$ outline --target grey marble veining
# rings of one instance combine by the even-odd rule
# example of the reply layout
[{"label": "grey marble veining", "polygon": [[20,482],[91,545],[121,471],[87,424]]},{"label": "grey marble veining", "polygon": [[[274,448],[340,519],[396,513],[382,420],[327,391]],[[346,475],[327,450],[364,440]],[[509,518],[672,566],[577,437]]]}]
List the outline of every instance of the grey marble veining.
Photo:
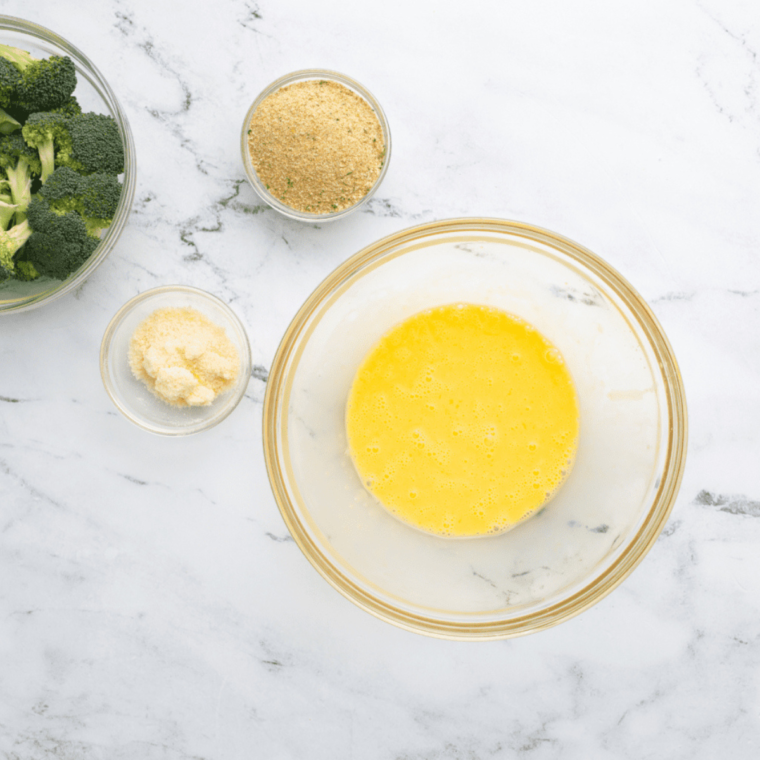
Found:
[{"label": "grey marble veining", "polygon": [[[49,26],[83,50],[106,76],[130,119],[137,150],[138,184],[133,214],[114,252],[79,290],[42,309],[0,319],[0,756],[15,760],[160,760],[258,758],[392,758],[396,760],[757,758],[760,753],[760,13],[755,2],[709,0],[615,4],[585,0],[520,3],[386,2],[379,6],[341,2],[83,0],[79,4],[0,0],[0,11]],[[564,234],[606,258],[647,298],[673,345],[685,379],[690,413],[689,459],[677,506],[651,553],[626,582],[598,605],[557,628],[527,638],[483,644],[450,643],[416,636],[384,624],[351,605],[319,578],[287,533],[271,495],[263,462],[260,430],[264,385],[279,339],[301,302],[334,267],[365,245],[413,224],[461,215],[521,219]],[[299,225],[262,206],[244,179],[238,145],[243,116],[256,93],[280,75],[306,67],[332,68],[357,78],[380,100],[390,120],[394,149],[385,183],[361,212],[332,225]],[[255,367],[246,396],[230,419],[202,435],[176,441],[153,437],[130,425],[111,404],[99,380],[98,349],[105,326],[119,306],[142,289],[175,282],[206,288],[229,302],[249,327]]]}]

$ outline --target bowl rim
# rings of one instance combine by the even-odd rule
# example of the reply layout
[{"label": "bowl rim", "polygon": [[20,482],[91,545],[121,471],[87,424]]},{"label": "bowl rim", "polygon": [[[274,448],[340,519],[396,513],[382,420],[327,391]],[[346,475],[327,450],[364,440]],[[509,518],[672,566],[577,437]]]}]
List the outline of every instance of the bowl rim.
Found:
[{"label": "bowl rim", "polygon": [[6,31],[26,34],[48,43],[52,43],[75,59],[81,67],[88,69],[87,79],[96,81],[111,102],[106,105],[113,108],[115,121],[119,129],[124,147],[125,167],[121,196],[116,213],[98,247],[76,274],[63,281],[54,289],[42,292],[10,305],[0,305],[0,316],[30,310],[54,301],[81,285],[103,261],[115,246],[130,216],[136,189],[136,161],[134,140],[127,117],[111,87],[100,71],[81,50],[53,31],[33,22],[17,17],[0,14],[0,32]]},{"label": "bowl rim", "polygon": [[[243,121],[240,138],[241,155],[246,178],[259,197],[272,208],[291,219],[304,222],[317,223],[331,222],[344,217],[358,209],[371,199],[381,184],[387,172],[391,157],[391,131],[386,115],[379,102],[369,90],[353,78],[333,70],[315,68],[294,71],[279,78],[263,89],[250,106]],[[375,113],[381,126],[385,140],[385,152],[383,164],[377,179],[365,196],[351,206],[332,213],[314,214],[299,211],[278,201],[266,188],[259,178],[252,164],[248,148],[247,134],[250,122],[254,113],[266,97],[287,84],[312,79],[325,79],[343,84],[361,96],[368,103]]]},{"label": "bowl rim", "polygon": [[[219,424],[234,411],[244,396],[251,375],[252,361],[250,343],[245,325],[240,318],[226,303],[216,296],[199,288],[183,285],[164,285],[141,292],[124,303],[109,321],[102,338],[99,357],[101,378],[108,396],[120,412],[129,420],[140,428],[157,435],[175,437],[190,435],[209,429]],[[167,293],[186,293],[210,302],[219,308],[238,329],[242,337],[241,363],[242,367],[240,380],[234,391],[230,392],[228,400],[221,406],[215,415],[192,426],[181,428],[171,428],[151,424],[131,413],[124,405],[114,389],[108,364],[112,339],[124,319],[141,303],[149,299]]]},{"label": "bowl rim", "polygon": [[[490,640],[514,637],[550,628],[577,615],[603,599],[630,575],[654,544],[672,511],[684,472],[688,432],[686,400],[682,377],[670,343],[650,307],[624,277],[598,255],[562,235],[527,223],[490,218],[472,217],[437,221],[411,227],[385,237],[365,247],[341,264],[320,283],[297,312],[282,338],[271,366],[264,400],[262,431],[265,462],[274,497],[287,528],[302,552],[319,573],[340,593],[361,608],[380,619],[412,632],[449,640]],[[664,381],[668,415],[666,452],[660,482],[646,517],[623,551],[605,571],[566,597],[540,611],[508,619],[474,623],[444,620],[410,612],[376,598],[333,566],[312,540],[302,524],[288,494],[287,481],[278,457],[280,409],[292,366],[290,361],[301,335],[317,308],[341,286],[367,266],[381,265],[383,257],[401,246],[439,233],[502,232],[545,244],[567,254],[577,264],[603,280],[626,304],[638,321],[655,355]]]}]

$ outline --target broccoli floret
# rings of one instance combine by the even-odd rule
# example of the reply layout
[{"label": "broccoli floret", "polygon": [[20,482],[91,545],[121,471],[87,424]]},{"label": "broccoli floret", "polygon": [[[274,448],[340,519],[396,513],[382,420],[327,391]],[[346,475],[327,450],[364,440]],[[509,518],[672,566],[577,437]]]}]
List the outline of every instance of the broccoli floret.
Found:
[{"label": "broccoli floret", "polygon": [[76,210],[76,200],[80,193],[81,181],[86,178],[66,166],[58,166],[38,193],[48,204],[53,211],[60,214]]},{"label": "broccoli floret", "polygon": [[31,230],[28,221],[26,220],[7,230],[0,230],[0,281],[7,279],[13,276],[15,272],[15,264],[13,258],[17,251],[30,238]]},{"label": "broccoli floret", "polygon": [[79,215],[73,212],[60,215],[51,210],[47,202],[36,196],[30,203],[27,214],[31,233],[19,259],[31,263],[39,274],[62,280],[65,279],[82,265],[99,245],[99,240],[87,234],[85,223]]},{"label": "broccoli floret", "polygon": [[[8,60],[2,56],[2,50],[0,50],[0,107],[7,108],[15,101],[17,90],[21,80],[21,76],[18,69]],[[0,46],[1,48],[6,46]]]},{"label": "broccoli floret", "polygon": [[41,165],[37,151],[28,145],[26,143],[20,133],[11,133],[13,134],[0,136],[0,167],[6,168],[15,165],[21,158],[29,164],[30,170],[33,174],[38,175],[41,171]]},{"label": "broccoli floret", "polygon": [[68,167],[63,166],[57,168],[40,190],[39,194],[49,205],[52,210],[59,214],[76,211],[83,217],[89,234],[98,235],[101,230],[109,226],[116,212],[121,194],[121,185],[118,179],[112,175],[97,173],[85,176],[80,175]]},{"label": "broccoli floret", "polygon": [[44,112],[31,114],[22,128],[22,136],[28,145],[38,150],[41,167],[41,180],[43,184],[54,171],[56,162],[56,148],[61,156],[70,154],[72,147],[68,117],[59,113]]},{"label": "broccoli floret", "polygon": [[77,205],[77,210],[84,219],[89,233],[98,235],[101,230],[110,226],[120,201],[122,188],[121,184],[115,175],[100,173],[95,173],[82,178],[80,185],[80,193]]},{"label": "broccoli floret", "polygon": [[29,281],[39,278],[40,274],[31,262],[27,261],[17,261],[15,264],[15,279],[23,281]]},{"label": "broccoli floret", "polygon": [[46,110],[58,107],[66,103],[76,88],[76,71],[73,61],[67,56],[53,56],[37,61],[22,71],[20,84],[18,88],[18,99],[21,106],[33,112]]},{"label": "broccoli floret", "polygon": [[[12,255],[8,256],[0,247],[0,283],[4,282],[9,279],[15,276],[16,271]],[[4,235],[5,231],[0,232],[0,236]]]},{"label": "broccoli floret", "polygon": [[56,166],[66,166],[82,174],[102,173],[117,175],[124,171],[124,150],[118,128],[112,117],[95,113],[87,113],[71,116],[53,112],[31,114],[24,125],[22,132],[27,143],[38,148],[42,165],[42,182],[46,181]]},{"label": "broccoli floret", "polygon": [[75,116],[82,113],[81,107],[77,99],[72,94],[65,103],[55,108],[50,109],[50,112],[57,113],[67,116]]},{"label": "broccoli floret", "polygon": [[23,221],[26,209],[31,199],[31,188],[32,176],[41,174],[41,164],[38,152],[27,145],[19,132],[0,137],[0,167],[4,170],[8,187],[13,203],[18,205],[16,221]]},{"label": "broccoli floret", "polygon": [[68,56],[52,56],[46,59],[36,59],[26,51],[0,44],[0,56],[11,62],[20,73],[20,81],[16,84],[15,100],[21,107],[31,112],[45,111],[64,105],[76,87],[76,70],[73,62]]},{"label": "broccoli floret", "polygon": [[118,126],[111,116],[83,112],[73,93],[76,87],[76,69],[68,57],[54,56],[40,60],[27,51],[0,44],[0,232],[1,280],[12,276],[29,281],[43,275],[63,280],[85,263],[98,246],[101,230],[111,224],[120,200],[122,188],[117,175],[124,172],[124,148]]},{"label": "broccoli floret", "polygon": [[124,171],[124,150],[117,124],[112,117],[102,114],[88,112],[70,118],[68,123],[72,146],[70,154],[62,150],[57,160],[61,165],[65,165],[83,174],[91,174],[96,172],[117,175]]}]

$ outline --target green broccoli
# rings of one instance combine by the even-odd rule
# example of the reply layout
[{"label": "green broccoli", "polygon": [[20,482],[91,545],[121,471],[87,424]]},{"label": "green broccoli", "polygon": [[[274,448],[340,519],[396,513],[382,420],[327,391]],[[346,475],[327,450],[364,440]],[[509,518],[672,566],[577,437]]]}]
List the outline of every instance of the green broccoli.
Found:
[{"label": "green broccoli", "polygon": [[10,278],[15,274],[15,269],[14,256],[19,249],[31,237],[30,223],[26,220],[7,230],[0,230],[0,281]]},{"label": "green broccoli", "polygon": [[50,109],[51,112],[61,114],[65,116],[75,116],[82,113],[81,107],[77,99],[73,95],[68,98],[68,100],[58,107]]},{"label": "green broccoli", "polygon": [[85,223],[79,215],[73,212],[60,215],[51,210],[47,202],[35,195],[27,210],[28,222],[31,233],[19,257],[19,263],[22,261],[30,263],[39,274],[62,280],[77,270],[90,256],[100,243],[99,239],[88,235]]},{"label": "green broccoli", "polygon": [[20,73],[20,80],[16,86],[16,95],[15,99],[19,106],[30,112],[46,111],[63,105],[76,89],[76,70],[73,62],[68,56],[52,56],[46,59],[36,59],[27,52],[7,45],[0,45],[0,55],[12,63]]},{"label": "green broccoli", "polygon": [[56,169],[40,190],[39,194],[49,205],[52,210],[60,214],[76,211],[83,217],[89,234],[97,236],[101,230],[109,226],[116,212],[121,195],[121,185],[116,176],[100,173],[82,176],[65,165]]},{"label": "green broccoli", "polygon": [[76,87],[76,69],[68,57],[54,56],[41,60],[26,51],[0,43],[0,279],[32,280],[42,276],[65,279],[82,266],[98,247],[102,230],[111,224],[121,199],[122,189],[118,175],[124,172],[124,148],[118,125],[111,116],[84,112],[73,93]]},{"label": "green broccoli", "polygon": [[56,164],[56,148],[61,157],[69,154],[72,149],[72,142],[70,132],[69,118],[63,114],[49,112],[31,113],[22,129],[23,138],[28,145],[38,150],[41,167],[41,180],[43,184],[53,172]]},{"label": "green broccoli", "polygon": [[2,108],[0,108],[0,134],[9,134],[17,130],[21,129],[21,124],[10,114]]},{"label": "green broccoli", "polygon": [[80,193],[81,181],[86,178],[67,166],[58,166],[45,183],[40,189],[39,196],[47,202],[51,210],[57,213],[62,214],[77,210],[76,201]]},{"label": "green broccoli", "polygon": [[5,230],[9,227],[10,222],[19,207],[14,203],[10,194],[0,193],[0,229]]},{"label": "green broccoli", "polygon": [[[9,256],[2,248],[2,244],[0,241],[0,284],[15,276],[16,272],[15,266],[12,255]],[[3,231],[0,233],[0,237],[6,233]]]},{"label": "green broccoli", "polygon": [[17,90],[21,80],[21,76],[17,68],[8,60],[2,56],[2,51],[0,51],[0,107],[7,108],[15,103]]},{"label": "green broccoli", "polygon": [[26,209],[31,199],[31,188],[32,176],[41,174],[41,164],[38,152],[26,144],[19,133],[0,136],[0,166],[5,172],[7,184],[13,203],[18,206],[16,219],[17,223],[24,220]]},{"label": "green broccoli", "polygon": [[124,148],[117,124],[111,116],[90,112],[71,117],[68,122],[72,146],[71,152],[61,151],[58,162],[84,174],[91,174],[97,172],[116,175],[124,173]]},{"label": "green broccoli", "polygon": [[31,114],[24,125],[22,132],[27,143],[38,149],[42,166],[41,181],[46,182],[56,165],[66,166],[82,174],[102,173],[117,175],[124,171],[124,150],[118,128],[112,117],[95,113],[85,113],[69,117],[61,113],[45,112]]},{"label": "green broccoli", "polygon": [[110,226],[116,213],[121,196],[122,186],[116,176],[97,172],[82,178],[79,197],[76,209],[84,219],[89,234],[99,236],[100,231]]},{"label": "green broccoli", "polygon": [[6,59],[13,64],[15,68],[20,71],[38,59],[33,58],[29,52],[15,47],[3,44],[0,44],[0,57]]},{"label": "green broccoli", "polygon": [[27,261],[15,261],[15,279],[23,281],[29,281],[39,278],[40,274],[31,262]]}]

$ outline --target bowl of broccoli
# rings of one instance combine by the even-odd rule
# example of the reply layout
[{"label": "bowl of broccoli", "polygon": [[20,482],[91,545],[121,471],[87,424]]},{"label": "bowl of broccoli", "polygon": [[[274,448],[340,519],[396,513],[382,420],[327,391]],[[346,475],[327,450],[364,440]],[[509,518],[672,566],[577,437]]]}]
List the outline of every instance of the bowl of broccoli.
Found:
[{"label": "bowl of broccoli", "polygon": [[34,308],[72,291],[93,272],[115,245],[127,221],[135,192],[136,168],[132,135],[126,118],[112,90],[95,66],[74,46],[47,29],[21,19],[0,15],[0,314]]}]

